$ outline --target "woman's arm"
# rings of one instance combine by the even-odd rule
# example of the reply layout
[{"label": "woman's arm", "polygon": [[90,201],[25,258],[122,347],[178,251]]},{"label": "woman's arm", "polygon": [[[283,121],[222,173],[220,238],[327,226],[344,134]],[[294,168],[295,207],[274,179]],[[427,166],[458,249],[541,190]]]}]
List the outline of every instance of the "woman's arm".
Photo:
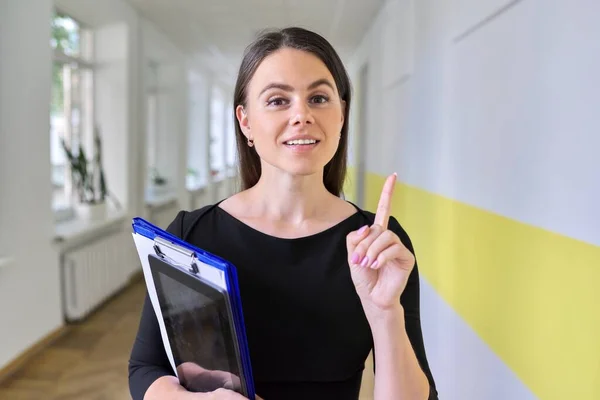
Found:
[{"label": "woman's arm", "polygon": [[[137,333],[129,359],[129,388],[133,400],[142,400],[166,398],[179,398],[176,393],[186,393],[185,389],[179,384],[165,351],[157,318],[149,296],[146,292]],[[183,212],[179,212],[174,220],[169,224],[167,231],[179,237],[183,234]]]},{"label": "woman's arm", "polygon": [[419,305],[420,301],[419,278],[416,259],[410,238],[395,218],[390,216],[392,197],[397,175],[393,174],[386,178],[372,226],[367,225],[347,235],[347,250],[351,276],[372,332],[374,344],[375,387],[374,392],[375,399],[432,400],[437,399],[437,391],[426,359],[421,330]]},{"label": "woman's arm", "polygon": [[429,398],[430,386],[427,377],[421,368],[408,336],[405,325],[404,310],[400,303],[397,308],[391,309],[373,316],[368,316],[374,340],[374,364],[375,369],[374,400],[390,399],[413,399],[425,400]]},{"label": "woman's arm", "polygon": [[174,374],[163,345],[157,319],[148,295],[146,295],[138,331],[131,354],[129,364],[129,380],[130,392],[133,400],[161,400],[165,399],[182,400],[226,400],[241,400],[246,398],[233,391],[222,388],[209,393],[194,393],[190,392],[180,385],[178,379]]},{"label": "woman's arm", "polygon": [[[129,361],[129,386],[131,395],[134,400],[143,400],[156,381],[168,382],[176,380],[164,348],[157,319],[150,300],[148,294],[146,294],[143,306],[137,335],[134,342]],[[164,387],[162,382],[158,387]],[[178,390],[184,389],[181,386]]]},{"label": "woman's arm", "polygon": [[[391,308],[388,313],[375,312],[366,310],[372,331],[374,342],[375,400],[390,398],[422,399],[437,400],[438,395],[434,379],[430,368],[425,349],[421,325],[420,304],[420,276],[414,248],[410,237],[394,217],[390,217],[389,224],[389,229],[397,235],[402,243],[415,257],[414,266],[409,276],[404,290],[396,307]],[[425,396],[417,392],[414,396],[410,393],[413,386],[420,388],[425,385]],[[406,389],[409,393],[404,397],[393,397],[389,393],[404,393]],[[407,378],[410,383],[403,383]]]}]

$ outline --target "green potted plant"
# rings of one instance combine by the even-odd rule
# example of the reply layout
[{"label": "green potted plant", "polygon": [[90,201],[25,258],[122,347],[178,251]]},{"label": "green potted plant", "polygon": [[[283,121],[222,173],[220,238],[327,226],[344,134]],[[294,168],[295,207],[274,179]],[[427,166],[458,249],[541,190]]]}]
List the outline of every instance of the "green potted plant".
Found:
[{"label": "green potted plant", "polygon": [[77,153],[62,139],[61,143],[71,167],[71,174],[75,197],[76,197],[75,206],[78,215],[83,218],[95,220],[103,218],[106,214],[106,201],[108,197],[108,191],[102,163],[102,144],[98,127],[94,131],[94,155],[93,160],[89,161],[84,150],[80,143]]},{"label": "green potted plant", "polygon": [[152,167],[150,173],[150,179],[153,186],[160,187],[166,186],[167,182],[167,178],[162,175],[161,174],[156,167]]}]

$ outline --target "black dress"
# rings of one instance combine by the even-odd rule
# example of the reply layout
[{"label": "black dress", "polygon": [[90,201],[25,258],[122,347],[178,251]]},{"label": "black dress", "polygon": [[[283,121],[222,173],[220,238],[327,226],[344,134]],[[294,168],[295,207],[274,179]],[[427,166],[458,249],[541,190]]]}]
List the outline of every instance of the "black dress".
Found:
[{"label": "black dress", "polygon": [[[180,211],[167,230],[171,233],[194,245],[204,249],[233,263],[237,269],[251,362],[257,394],[266,400],[323,399],[358,399],[365,360],[374,345],[371,331],[352,281],[347,260],[346,235],[366,224],[373,224],[374,214],[357,208],[357,212],[329,229],[306,237],[290,239],[277,238],[255,230],[226,212],[215,204],[190,212]],[[142,400],[147,388],[158,378],[165,375],[174,375],[162,344],[158,323],[147,294],[137,335],[134,343],[129,363],[129,384],[133,400]],[[419,362],[430,383],[430,399],[438,399],[435,385],[426,357],[420,323],[418,270],[416,264],[400,299],[405,311],[406,329]],[[396,233],[407,248],[414,252],[409,237],[394,217],[390,217],[389,228]]]}]

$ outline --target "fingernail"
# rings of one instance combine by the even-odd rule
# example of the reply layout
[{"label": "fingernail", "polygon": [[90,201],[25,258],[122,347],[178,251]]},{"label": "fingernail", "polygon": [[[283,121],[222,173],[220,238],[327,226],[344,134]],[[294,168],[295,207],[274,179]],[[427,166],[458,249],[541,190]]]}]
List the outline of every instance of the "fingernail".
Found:
[{"label": "fingernail", "polygon": [[358,235],[360,235],[365,232],[365,231],[368,227],[368,225],[364,225],[364,226],[360,228],[357,232]]},{"label": "fingernail", "polygon": [[365,256],[360,265],[363,267],[366,267],[368,265],[369,259],[367,256]]},{"label": "fingernail", "polygon": [[375,260],[371,266],[370,268],[372,269],[376,269],[378,264],[378,260]]},{"label": "fingernail", "polygon": [[359,254],[355,252],[356,253],[353,253],[351,260],[352,264],[356,264],[359,260]]}]

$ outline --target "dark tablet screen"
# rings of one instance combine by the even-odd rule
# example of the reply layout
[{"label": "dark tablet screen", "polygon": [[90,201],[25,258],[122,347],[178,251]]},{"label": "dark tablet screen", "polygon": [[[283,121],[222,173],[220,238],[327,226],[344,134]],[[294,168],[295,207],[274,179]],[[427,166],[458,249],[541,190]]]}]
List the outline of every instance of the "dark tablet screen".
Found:
[{"label": "dark tablet screen", "polygon": [[226,295],[221,289],[174,267],[151,253],[149,260],[159,302],[181,384],[192,392],[211,392],[222,386],[241,393],[240,372]]}]

